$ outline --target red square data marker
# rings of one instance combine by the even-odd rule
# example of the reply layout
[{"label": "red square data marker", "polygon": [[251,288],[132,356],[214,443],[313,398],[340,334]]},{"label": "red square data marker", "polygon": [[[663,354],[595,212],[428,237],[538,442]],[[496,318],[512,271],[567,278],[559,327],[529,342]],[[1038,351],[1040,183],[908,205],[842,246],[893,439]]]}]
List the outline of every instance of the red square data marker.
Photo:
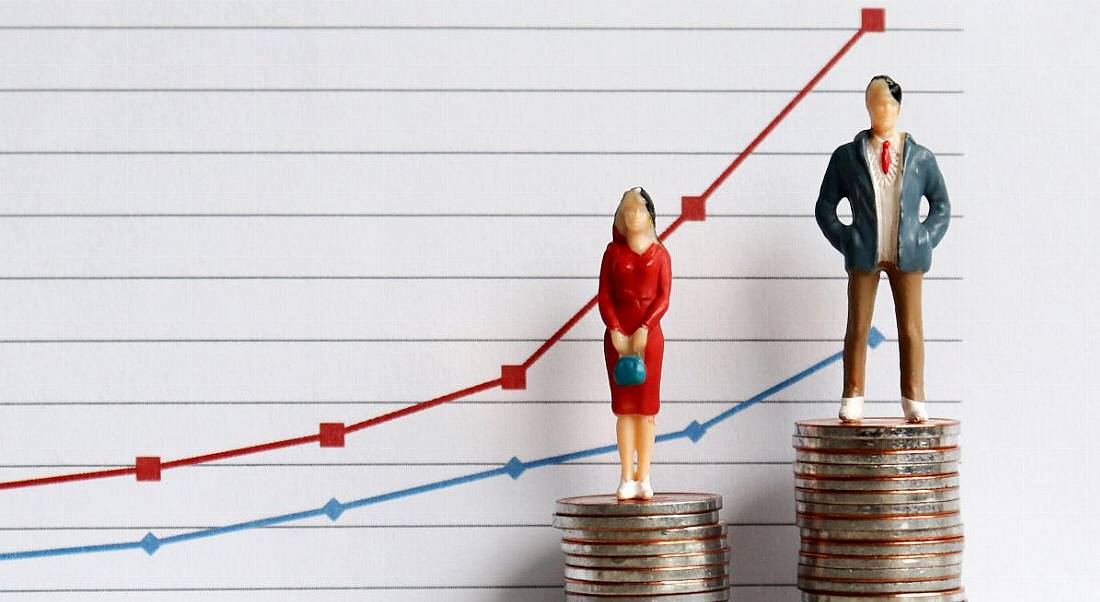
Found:
[{"label": "red square data marker", "polygon": [[136,457],[135,465],[137,481],[161,481],[161,466],[160,457]]},{"label": "red square data marker", "polygon": [[885,32],[885,9],[881,8],[865,8],[861,10],[862,22],[861,29],[866,32]]},{"label": "red square data marker", "polygon": [[321,423],[319,430],[319,439],[320,447],[345,447],[345,425],[342,423]]},{"label": "red square data marker", "polygon": [[685,221],[704,221],[706,216],[705,203],[705,199],[701,197],[683,196],[682,201],[681,215]]},{"label": "red square data marker", "polygon": [[501,385],[502,389],[526,389],[525,367],[521,365],[503,365],[501,371]]}]

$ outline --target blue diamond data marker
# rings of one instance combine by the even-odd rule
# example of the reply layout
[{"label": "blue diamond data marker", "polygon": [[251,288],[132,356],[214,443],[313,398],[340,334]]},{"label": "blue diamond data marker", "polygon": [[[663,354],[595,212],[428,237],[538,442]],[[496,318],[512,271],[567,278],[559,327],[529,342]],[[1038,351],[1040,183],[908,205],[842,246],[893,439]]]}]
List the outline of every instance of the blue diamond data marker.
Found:
[{"label": "blue diamond data marker", "polygon": [[516,457],[514,455],[504,467],[506,473],[510,475],[512,479],[517,479],[526,469],[523,462]]},{"label": "blue diamond data marker", "polygon": [[332,497],[322,508],[323,512],[333,521],[336,521],[342,514],[346,508],[339,501]]},{"label": "blue diamond data marker", "polygon": [[868,337],[868,345],[873,349],[878,347],[885,339],[885,337],[881,331],[874,327],[872,327]]},{"label": "blue diamond data marker", "polygon": [[154,554],[159,548],[161,544],[159,539],[153,534],[150,531],[140,542],[140,547],[150,556]]},{"label": "blue diamond data marker", "polygon": [[706,433],[706,429],[701,424],[694,420],[683,430],[692,442],[697,442]]}]

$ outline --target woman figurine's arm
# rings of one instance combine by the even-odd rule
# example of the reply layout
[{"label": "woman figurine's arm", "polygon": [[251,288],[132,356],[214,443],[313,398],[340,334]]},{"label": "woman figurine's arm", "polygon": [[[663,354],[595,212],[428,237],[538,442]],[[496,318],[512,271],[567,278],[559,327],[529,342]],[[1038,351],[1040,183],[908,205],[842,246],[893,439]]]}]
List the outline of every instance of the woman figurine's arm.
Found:
[{"label": "woman figurine's arm", "polygon": [[640,326],[631,337],[631,346],[635,354],[644,357],[648,336],[648,330],[657,323],[668,310],[671,288],[671,257],[663,248],[662,259],[659,267],[657,287],[657,294],[647,310]]},{"label": "woman figurine's arm", "polygon": [[601,317],[606,327],[610,330],[622,330],[621,326],[617,318],[612,298],[611,287],[611,269],[612,256],[610,244],[604,254],[602,259],[599,277],[598,294],[598,306]]},{"label": "woman figurine's arm", "polygon": [[668,310],[672,283],[671,264],[671,258],[667,251],[662,247],[660,255],[661,259],[659,268],[656,295],[642,319],[641,326],[647,328],[652,328]]},{"label": "woman figurine's arm", "polygon": [[616,314],[611,292],[611,267],[612,257],[611,246],[609,245],[603,256],[599,278],[599,284],[597,298],[600,315],[610,333],[612,344],[621,356],[628,353],[629,338],[623,332]]}]

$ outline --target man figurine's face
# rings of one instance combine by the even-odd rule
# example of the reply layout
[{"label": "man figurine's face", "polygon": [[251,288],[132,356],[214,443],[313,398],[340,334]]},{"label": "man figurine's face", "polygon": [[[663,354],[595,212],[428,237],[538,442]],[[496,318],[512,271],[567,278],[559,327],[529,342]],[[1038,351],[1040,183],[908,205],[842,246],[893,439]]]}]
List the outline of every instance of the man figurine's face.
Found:
[{"label": "man figurine's face", "polygon": [[878,134],[886,134],[893,131],[900,111],[900,104],[893,98],[886,83],[877,79],[866,92],[866,106],[870,117],[872,130]]}]

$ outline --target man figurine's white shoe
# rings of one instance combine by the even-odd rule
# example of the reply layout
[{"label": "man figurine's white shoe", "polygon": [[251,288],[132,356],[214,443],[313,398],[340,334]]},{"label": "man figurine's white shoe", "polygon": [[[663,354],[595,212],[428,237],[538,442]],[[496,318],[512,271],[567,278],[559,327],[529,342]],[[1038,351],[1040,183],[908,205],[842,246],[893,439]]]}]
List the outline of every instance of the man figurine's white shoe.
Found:
[{"label": "man figurine's white shoe", "polygon": [[920,423],[928,421],[929,418],[923,401],[914,401],[902,396],[902,407],[907,421],[911,423]]},{"label": "man figurine's white shoe", "polygon": [[636,497],[638,493],[638,483],[633,480],[622,480],[616,493],[617,499],[622,500],[632,499]]},{"label": "man figurine's white shoe", "polygon": [[647,500],[651,499],[653,497],[654,493],[649,480],[648,474],[645,479],[636,482],[638,486],[640,499]]},{"label": "man figurine's white shoe", "polygon": [[843,397],[839,414],[839,421],[848,423],[861,422],[863,415],[864,396],[857,396],[855,397]]}]

